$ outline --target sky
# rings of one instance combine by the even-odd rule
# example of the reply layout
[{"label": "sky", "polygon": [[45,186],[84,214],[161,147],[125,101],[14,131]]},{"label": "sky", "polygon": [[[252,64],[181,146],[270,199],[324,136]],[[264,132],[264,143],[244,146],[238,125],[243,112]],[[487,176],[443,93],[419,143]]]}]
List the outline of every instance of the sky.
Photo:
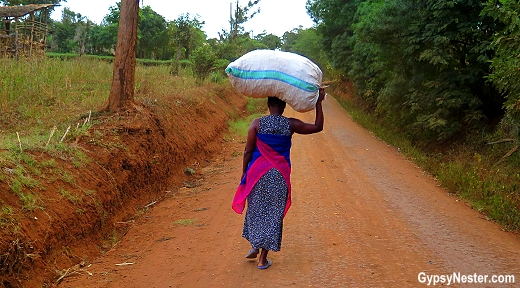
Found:
[{"label": "sky", "polygon": [[[176,19],[183,14],[189,13],[192,19],[195,15],[199,15],[199,21],[205,22],[201,30],[205,31],[208,38],[218,38],[218,34],[222,29],[229,30],[230,3],[236,4],[236,0],[186,0],[182,1],[162,0],[143,0],[140,7],[149,6],[156,12],[164,17],[168,22]],[[261,0],[254,8],[260,8],[261,12],[245,23],[244,27],[246,31],[251,31],[255,35],[265,32],[268,34],[273,34],[281,37],[284,33],[300,26],[305,29],[313,26],[313,23],[305,8],[306,0]],[[62,2],[61,7],[57,7],[51,16],[55,20],[61,20],[62,8],[67,7],[72,11],[86,17],[95,23],[100,24],[104,16],[109,13],[109,7],[115,5],[119,1],[113,0],[67,0],[67,2]],[[247,5],[248,0],[239,0],[239,6],[243,7]]]}]

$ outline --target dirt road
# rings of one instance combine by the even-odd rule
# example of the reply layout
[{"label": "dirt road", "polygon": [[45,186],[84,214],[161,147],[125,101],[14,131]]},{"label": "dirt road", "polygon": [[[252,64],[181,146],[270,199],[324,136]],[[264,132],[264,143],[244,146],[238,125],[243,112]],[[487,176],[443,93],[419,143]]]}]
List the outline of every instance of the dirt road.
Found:
[{"label": "dirt road", "polygon": [[[324,102],[325,128],[322,133],[307,136],[297,135],[293,137],[292,163],[293,205],[285,218],[282,251],[268,254],[273,264],[268,270],[258,270],[256,262],[244,257],[250,247],[241,236],[243,216],[235,214],[229,207],[241,173],[241,156],[232,156],[243,150],[243,143],[224,143],[224,152],[211,166],[201,169],[204,176],[200,186],[165,193],[165,200],[157,204],[134,223],[120,223],[131,227],[127,235],[110,251],[84,268],[82,275],[65,278],[59,287],[246,287],[250,285],[263,287],[421,287],[419,276],[451,275],[455,272],[475,280],[494,280],[493,275],[515,275],[516,284],[457,284],[456,287],[518,287],[520,283],[520,240],[517,234],[508,233],[440,188],[434,180],[401,155],[396,148],[388,146],[352,122],[334,99],[330,98]],[[285,116],[293,116],[311,122],[314,116],[313,112],[303,114],[287,111]]]}]

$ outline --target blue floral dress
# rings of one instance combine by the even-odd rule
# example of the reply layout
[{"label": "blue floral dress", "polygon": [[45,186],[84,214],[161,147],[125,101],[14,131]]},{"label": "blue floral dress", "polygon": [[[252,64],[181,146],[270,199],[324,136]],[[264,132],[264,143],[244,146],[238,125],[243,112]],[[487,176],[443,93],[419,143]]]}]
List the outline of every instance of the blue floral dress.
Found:
[{"label": "blue floral dress", "polygon": [[[255,249],[261,248],[273,251],[280,251],[282,238],[282,230],[284,214],[288,192],[288,188],[285,180],[280,171],[274,167],[260,178],[247,198],[247,209],[244,222],[242,237],[248,240]],[[288,118],[280,115],[270,115],[260,118],[258,133],[290,136],[291,134]]]}]

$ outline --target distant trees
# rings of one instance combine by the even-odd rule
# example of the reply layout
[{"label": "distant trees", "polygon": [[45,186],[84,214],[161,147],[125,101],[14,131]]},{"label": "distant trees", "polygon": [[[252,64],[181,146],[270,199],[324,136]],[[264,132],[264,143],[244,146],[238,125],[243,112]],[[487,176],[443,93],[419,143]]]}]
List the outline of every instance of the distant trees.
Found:
[{"label": "distant trees", "polygon": [[301,27],[299,28],[294,28],[293,30],[285,32],[281,40],[281,50],[293,52],[305,56],[320,66],[322,70],[326,70],[328,66],[326,56],[322,48],[319,44],[322,40],[322,37],[315,28],[302,29]]},{"label": "distant trees", "polygon": [[139,39],[137,49],[137,54],[139,58],[160,59],[170,59],[172,48],[167,46],[170,44],[170,39],[168,36],[167,23],[164,17],[152,10],[150,6],[146,6],[139,10],[139,20],[138,27]]},{"label": "distant trees", "polygon": [[[64,8],[63,16],[61,22],[53,22],[53,42],[51,47],[51,51],[66,53],[90,54],[105,55],[114,55],[120,17],[121,1],[109,8],[109,12],[104,18],[100,25],[95,24],[86,18],[74,12],[67,8]],[[170,40],[167,29],[167,23],[164,17],[152,10],[148,5],[139,10],[139,18],[137,56],[141,58],[164,59],[169,59],[173,53],[173,49],[169,45]]]},{"label": "distant trees", "polygon": [[189,59],[192,50],[203,45],[206,40],[206,36],[202,30],[202,26],[204,25],[204,21],[200,21],[197,16],[191,17],[189,13],[185,13],[187,14],[183,14],[169,24],[168,28],[170,32],[172,40],[171,42],[177,50],[176,56],[176,60],[181,60],[181,52],[183,52],[183,59]]},{"label": "distant trees", "polygon": [[265,32],[255,36],[254,39],[258,40],[261,43],[265,45],[268,49],[272,49],[273,50],[281,48],[282,44],[282,42],[281,38],[273,34],[266,34]]},{"label": "distant trees", "polygon": [[[296,51],[319,62],[321,57],[317,51],[319,36],[314,29],[295,29],[290,32],[291,38],[289,44],[287,39],[265,32],[253,36],[243,28],[244,24],[261,10],[256,8],[260,1],[250,1],[244,6],[240,5],[239,1],[235,1],[230,8],[229,31],[224,30],[219,34],[219,38],[208,39],[203,29],[205,22],[199,19],[199,15],[181,14],[176,20],[168,21],[149,6],[142,7],[139,12],[137,36],[136,57],[141,58],[163,60],[172,60],[171,74],[177,75],[181,67],[190,68],[194,75],[199,78],[199,82],[209,76],[203,70],[223,74],[226,65],[248,52],[257,49],[282,49],[286,51]],[[68,53],[104,55],[114,55],[116,48],[116,42],[121,11],[121,1],[110,7],[101,24],[96,24],[80,14],[65,8],[62,19],[53,23],[52,27],[53,33],[51,51],[55,52]]]},{"label": "distant trees", "polygon": [[67,8],[64,8],[61,22],[55,23],[54,27],[55,31],[54,31],[52,39],[57,51],[62,52],[68,52],[76,50],[82,50],[79,48],[83,42],[84,43],[83,39],[79,39],[85,37],[84,32],[87,25],[86,20],[82,15],[74,12]]}]

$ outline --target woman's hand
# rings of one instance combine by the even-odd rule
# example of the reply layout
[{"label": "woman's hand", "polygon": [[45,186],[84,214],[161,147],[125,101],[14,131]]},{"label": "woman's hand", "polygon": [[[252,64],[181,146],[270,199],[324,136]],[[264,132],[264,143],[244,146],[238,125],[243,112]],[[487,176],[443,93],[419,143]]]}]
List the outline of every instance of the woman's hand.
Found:
[{"label": "woman's hand", "polygon": [[320,103],[324,100],[326,93],[324,89],[325,88],[319,88],[319,96],[317,100],[317,103]]},{"label": "woman's hand", "polygon": [[314,124],[304,122],[298,119],[294,118],[289,118],[289,122],[292,133],[303,134],[311,134],[319,132],[323,130],[324,121],[324,117],[323,113],[322,104],[321,102],[323,101],[326,94],[323,88],[319,88],[319,95],[316,104],[316,116]]}]

